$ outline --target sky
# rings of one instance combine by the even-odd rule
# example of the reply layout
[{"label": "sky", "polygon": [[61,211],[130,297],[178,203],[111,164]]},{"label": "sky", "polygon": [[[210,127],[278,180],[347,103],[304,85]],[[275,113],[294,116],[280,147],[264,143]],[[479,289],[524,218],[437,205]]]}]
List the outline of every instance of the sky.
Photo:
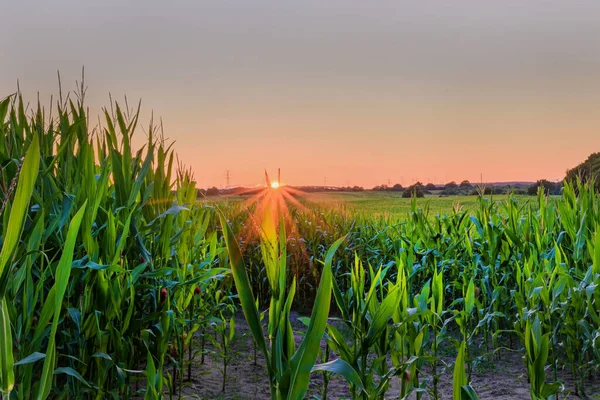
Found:
[{"label": "sky", "polygon": [[[0,17],[0,98],[15,92],[18,82],[25,99],[35,103],[38,93],[45,104],[58,90],[56,71],[60,69],[64,90],[73,89],[85,65],[88,106],[96,114],[109,102],[109,92],[114,99],[142,100],[144,127],[153,111],[155,118],[162,117],[166,137],[173,141],[180,161],[193,169],[199,187],[226,186],[225,171],[230,170],[230,185],[252,186],[262,183],[265,169],[272,175],[281,167],[282,183],[297,185],[358,185],[367,187],[389,183],[472,181],[527,181],[562,178],[566,169],[574,166],[600,147],[600,1],[552,0],[363,1],[187,0],[4,0]],[[141,129],[134,140],[140,146],[145,137]]]}]

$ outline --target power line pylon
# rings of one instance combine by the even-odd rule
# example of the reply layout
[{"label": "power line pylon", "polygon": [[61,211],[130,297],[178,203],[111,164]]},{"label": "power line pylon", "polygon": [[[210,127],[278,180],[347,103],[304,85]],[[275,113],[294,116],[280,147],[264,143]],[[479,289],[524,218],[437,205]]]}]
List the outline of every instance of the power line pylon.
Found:
[{"label": "power line pylon", "polygon": [[229,188],[230,186],[231,175],[230,170],[226,170],[225,176],[226,180],[226,188]]}]

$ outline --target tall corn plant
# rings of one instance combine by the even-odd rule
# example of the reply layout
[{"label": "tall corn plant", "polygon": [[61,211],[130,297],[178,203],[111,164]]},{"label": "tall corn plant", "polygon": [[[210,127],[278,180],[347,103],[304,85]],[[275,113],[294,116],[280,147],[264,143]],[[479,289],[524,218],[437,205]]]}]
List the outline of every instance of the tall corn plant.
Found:
[{"label": "tall corn plant", "polygon": [[73,259],[73,253],[76,243],[78,233],[87,204],[85,203],[74,217],[69,228],[65,245],[63,249],[62,255],[56,270],[55,283],[50,291],[46,304],[50,306],[42,308],[41,319],[43,320],[52,319],[51,331],[49,338],[49,343],[46,350],[42,373],[37,393],[34,397],[38,400],[42,400],[48,397],[54,380],[54,375],[59,371],[71,374],[80,375],[71,369],[64,369],[54,370],[57,362],[56,351],[56,333],[57,331],[64,299],[69,281]]},{"label": "tall corn plant", "polygon": [[532,399],[537,400],[544,400],[553,398],[560,387],[559,383],[548,384],[545,380],[546,376],[545,370],[549,352],[550,332],[544,332],[544,326],[536,314],[534,321],[528,319],[526,323],[525,334],[525,344],[528,375],[530,382],[530,394]]},{"label": "tall corn plant", "polygon": [[[38,173],[40,158],[40,154],[38,136],[34,135],[32,139],[26,156],[22,164],[14,198],[11,204],[9,197],[3,199],[3,207],[6,213],[9,213],[8,224],[4,224],[2,249],[0,253],[0,389],[4,397],[10,395],[15,383],[14,368],[13,343],[11,328],[11,322],[6,297],[9,275],[12,268],[10,264],[14,252],[18,244],[30,200]],[[8,103],[8,98],[0,103],[0,121],[4,119],[5,110]]]},{"label": "tall corn plant", "polygon": [[285,230],[281,221],[278,234],[271,209],[267,205],[267,211],[262,222],[261,245],[263,260],[270,286],[270,304],[268,322],[267,337],[265,338],[255,300],[240,249],[230,226],[222,214],[220,216],[232,272],[242,308],[250,329],[258,347],[264,353],[269,378],[271,398],[285,400],[302,399],[308,389],[310,374],[319,353],[321,340],[325,331],[330,307],[332,288],[332,263],[335,252],[343,242],[344,238],[337,240],[327,253],[308,328],[300,346],[296,349],[290,318],[290,312],[295,292],[295,282],[287,290],[286,285],[287,270]]},{"label": "tall corn plant", "polygon": [[[21,164],[21,181],[39,169],[38,179],[31,178],[32,207],[27,207],[22,188],[11,203],[12,195],[2,199],[3,286],[4,302],[10,321],[3,319],[3,328],[11,333],[3,335],[7,356],[1,357],[7,366],[17,360],[0,381],[12,390],[11,396],[19,399],[78,396],[128,398],[136,392],[144,365],[160,365],[144,387],[156,387],[155,396],[162,397],[161,385],[168,378],[162,367],[184,368],[182,360],[162,362],[169,344],[185,347],[207,312],[195,291],[218,286],[225,269],[215,268],[223,249],[211,222],[212,211],[195,206],[193,179],[183,172],[173,179],[173,150],[158,139],[152,126],[148,132],[148,143],[135,153],[131,143],[140,110],[124,110],[115,102],[105,114],[104,128],[90,130],[83,85],[75,102],[61,96],[57,104],[57,115],[48,114],[40,105],[29,115],[20,95],[0,101],[0,185],[5,193],[5,182],[15,181]],[[37,145],[38,156],[20,161],[29,147],[32,152]],[[148,352],[140,332],[148,332]],[[40,167],[31,168],[31,160],[36,159]],[[19,222],[15,218],[20,213],[24,215]]]}]

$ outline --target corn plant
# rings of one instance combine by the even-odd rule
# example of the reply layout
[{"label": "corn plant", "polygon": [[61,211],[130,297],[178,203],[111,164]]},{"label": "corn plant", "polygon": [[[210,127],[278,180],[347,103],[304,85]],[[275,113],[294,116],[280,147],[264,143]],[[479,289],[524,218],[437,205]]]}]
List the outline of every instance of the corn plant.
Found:
[{"label": "corn plant", "polygon": [[467,376],[466,367],[465,369],[467,343],[464,340],[460,345],[455,363],[453,375],[453,400],[475,400],[479,398],[476,393],[470,385]]},{"label": "corn plant", "polygon": [[265,357],[272,399],[302,399],[307,390],[310,372],[317,358],[320,345],[326,326],[331,298],[332,278],[332,260],[335,252],[342,242],[343,238],[337,241],[327,253],[314,307],[306,334],[298,349],[295,349],[294,337],[289,317],[295,289],[295,283],[286,291],[286,278],[287,272],[284,224],[279,227],[279,239],[270,210],[265,215],[261,240],[263,257],[271,291],[271,298],[268,319],[268,340],[265,340],[256,305],[239,247],[226,220],[221,215],[221,224],[229,253],[232,272],[243,311],[253,336]]},{"label": "corn plant", "polygon": [[545,368],[549,352],[549,342],[550,332],[543,333],[543,327],[541,322],[537,315],[534,320],[528,319],[526,323],[525,334],[525,343],[527,366],[528,374],[530,382],[530,392],[532,399],[537,400],[553,398],[560,386],[560,383],[549,384],[545,382],[546,375]]},{"label": "corn plant", "polygon": [[[336,303],[342,315],[340,320],[350,333],[349,343],[334,324],[329,324],[327,330],[327,341],[332,350],[355,371],[360,380],[360,384],[351,383],[352,398],[382,398],[389,387],[389,382],[398,372],[396,367],[389,369],[387,361],[391,345],[391,331],[389,323],[398,306],[402,287],[384,281],[385,275],[390,266],[385,268],[380,267],[377,271],[370,268],[370,287],[365,287],[366,275],[365,270],[360,260],[356,256],[353,270],[349,276],[348,290],[344,293],[340,291],[338,284],[334,282],[334,291]],[[374,350],[375,356],[374,361],[369,360],[369,356]]]},{"label": "corn plant", "polygon": [[[15,250],[17,246],[38,172],[39,164],[39,146],[38,137],[34,135],[23,163],[20,167],[20,177],[15,176],[12,182],[16,182],[16,190],[12,204],[8,196],[3,199],[2,209],[7,211],[8,219],[8,224],[3,224],[3,241],[0,253],[0,373],[0,390],[3,396],[9,396],[15,386],[13,343],[13,335],[11,329],[11,319],[6,298],[7,286],[12,266],[8,264],[12,261]],[[0,102],[0,118],[4,118],[9,99]],[[56,314],[60,313],[60,306],[64,292],[63,287],[59,302],[55,300],[56,308]],[[69,278],[63,273],[64,286]],[[71,237],[77,233],[78,225],[73,231]],[[65,265],[68,261],[62,263],[63,269],[71,267]],[[71,248],[75,239],[71,238]],[[53,353],[55,349],[51,348],[49,352]],[[57,330],[53,325],[53,332]]]},{"label": "corn plant", "polygon": [[220,317],[220,321],[214,321],[214,329],[216,334],[212,341],[213,346],[215,349],[214,353],[221,358],[222,364],[221,370],[222,376],[222,391],[225,391],[227,376],[227,367],[235,354],[232,351],[232,345],[236,331],[235,330],[235,319],[233,316],[228,319],[221,314]]},{"label": "corn plant", "polygon": [[[103,127],[90,128],[85,101],[85,87],[82,83],[74,98],[59,96],[53,116],[41,106],[28,110],[19,94],[0,101],[0,168],[2,252],[0,258],[0,278],[3,339],[1,382],[3,391],[18,399],[55,397],[128,398],[139,392],[150,398],[161,398],[165,378],[165,355],[169,345],[179,347],[190,341],[204,317],[201,308],[191,310],[195,287],[209,287],[215,282],[226,282],[227,268],[218,268],[223,257],[221,242],[216,233],[212,210],[196,204],[194,183],[190,173],[180,166],[174,176],[172,148],[159,137],[160,133],[152,123],[147,131],[147,144],[137,151],[132,150],[132,138],[138,122],[139,110],[114,103],[104,111]],[[181,379],[183,363],[179,360],[174,364]]]}]

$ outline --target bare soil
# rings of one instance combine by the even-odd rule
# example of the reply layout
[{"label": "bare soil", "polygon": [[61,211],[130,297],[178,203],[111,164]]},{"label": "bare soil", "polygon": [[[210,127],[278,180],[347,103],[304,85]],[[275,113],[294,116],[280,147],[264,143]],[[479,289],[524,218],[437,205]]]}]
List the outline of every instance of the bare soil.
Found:
[{"label": "bare soil", "polygon": [[[263,355],[258,351],[256,365],[254,364],[252,339],[243,315],[237,315],[236,340],[233,347],[235,354],[228,366],[225,390],[222,391],[221,359],[213,354],[206,354],[203,365],[199,357],[195,360],[192,370],[192,381],[184,383],[182,398],[219,399],[269,399],[269,385]],[[520,351],[503,351],[498,359],[488,360],[478,365],[473,372],[471,385],[482,399],[516,400],[530,398],[526,370]],[[450,366],[441,376],[439,386],[439,399],[452,399],[452,364],[454,356],[449,349],[448,356],[441,358]],[[328,399],[345,399],[350,398],[349,386],[343,378],[333,375],[328,387]],[[559,399],[575,399],[580,397],[573,395],[573,380],[569,373],[561,371],[559,377],[564,383],[563,392],[559,395]],[[306,398],[320,398],[323,385],[323,374],[316,373],[311,376],[311,382]],[[589,399],[600,399],[600,377],[596,375],[586,379],[586,393]],[[385,399],[399,399],[400,381],[395,377]],[[299,321],[293,324],[295,330],[302,332],[305,328]],[[433,399],[429,393],[424,393],[422,399]],[[297,344],[301,342],[302,336],[299,332],[296,337]],[[296,321],[298,314],[293,312],[292,320]],[[551,377],[552,371],[548,368],[546,376]],[[414,394],[410,399],[417,399]],[[200,339],[196,339],[196,347]],[[211,348],[207,343],[207,350]],[[426,375],[422,379],[429,379]]]}]

